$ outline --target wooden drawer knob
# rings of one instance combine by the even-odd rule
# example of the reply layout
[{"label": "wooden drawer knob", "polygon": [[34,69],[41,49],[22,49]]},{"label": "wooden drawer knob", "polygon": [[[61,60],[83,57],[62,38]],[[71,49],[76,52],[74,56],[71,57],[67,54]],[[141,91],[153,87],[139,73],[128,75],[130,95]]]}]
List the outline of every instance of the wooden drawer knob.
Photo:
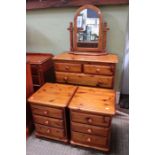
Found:
[{"label": "wooden drawer knob", "polygon": [[92,119],[91,118],[87,118],[88,123],[92,123]]},{"label": "wooden drawer knob", "polygon": [[50,129],[46,129],[48,130],[45,132],[50,133]]},{"label": "wooden drawer knob", "polygon": [[49,121],[47,120],[44,122],[47,126],[49,123]]},{"label": "wooden drawer knob", "polygon": [[96,72],[100,72],[100,69],[98,68],[97,67]]},{"label": "wooden drawer knob", "polygon": [[68,77],[65,77],[63,78],[65,82],[66,81],[68,80]]},{"label": "wooden drawer knob", "polygon": [[44,111],[43,114],[47,115],[48,113],[48,111]]},{"label": "wooden drawer knob", "polygon": [[87,142],[91,142],[91,138],[87,138]]},{"label": "wooden drawer knob", "polygon": [[69,70],[69,66],[65,66],[65,69],[68,70]]},{"label": "wooden drawer knob", "polygon": [[92,133],[92,130],[90,129],[86,130],[89,132],[87,133]]}]

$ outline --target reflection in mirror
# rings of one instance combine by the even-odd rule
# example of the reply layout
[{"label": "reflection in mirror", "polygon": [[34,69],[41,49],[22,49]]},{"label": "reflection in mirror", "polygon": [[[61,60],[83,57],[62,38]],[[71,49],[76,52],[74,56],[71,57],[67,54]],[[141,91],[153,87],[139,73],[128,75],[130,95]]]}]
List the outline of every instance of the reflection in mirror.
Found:
[{"label": "reflection in mirror", "polygon": [[90,9],[85,9],[80,12],[80,13],[77,17],[77,46],[80,47],[93,48],[97,48],[98,46],[99,30],[99,19],[98,15],[94,10]]}]

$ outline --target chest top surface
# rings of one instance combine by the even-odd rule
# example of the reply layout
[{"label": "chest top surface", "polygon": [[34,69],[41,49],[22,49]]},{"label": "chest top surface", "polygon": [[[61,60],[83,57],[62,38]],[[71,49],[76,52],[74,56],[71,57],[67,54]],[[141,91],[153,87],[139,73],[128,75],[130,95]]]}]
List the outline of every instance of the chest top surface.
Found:
[{"label": "chest top surface", "polygon": [[97,113],[105,114],[110,115],[114,115],[115,113],[115,97],[116,95],[114,90],[97,88],[82,87],[78,87],[78,88],[69,105],[70,110],[71,109],[78,110],[82,110]]},{"label": "chest top surface", "polygon": [[71,61],[75,61],[73,60],[77,61],[81,61],[92,62],[97,62],[112,63],[118,63],[118,56],[114,54],[100,55],[94,56],[96,55],[91,56],[93,55],[81,55],[71,54],[67,52],[63,52],[65,53],[62,53],[54,57],[53,56],[53,60],[58,60]]},{"label": "chest top surface", "polygon": [[31,64],[41,64],[45,62],[46,61],[52,57],[48,55],[39,55],[33,54],[35,55],[32,54],[28,55],[28,53],[26,56],[26,60]]},{"label": "chest top surface", "polygon": [[75,86],[61,84],[53,83],[45,83],[40,89],[31,96],[28,100],[30,103],[43,105],[52,106],[64,107],[67,106],[77,87]]}]

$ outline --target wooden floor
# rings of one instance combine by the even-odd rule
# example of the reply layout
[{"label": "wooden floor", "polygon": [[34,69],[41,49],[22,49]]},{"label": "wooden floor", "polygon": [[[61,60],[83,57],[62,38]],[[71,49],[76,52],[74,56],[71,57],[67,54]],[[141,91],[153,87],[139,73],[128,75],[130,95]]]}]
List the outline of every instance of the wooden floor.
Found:
[{"label": "wooden floor", "polygon": [[[50,140],[40,139],[35,137],[33,133],[28,139],[27,142],[27,155],[105,155],[105,153],[91,149],[86,149],[82,147],[77,147],[69,145],[65,145],[65,144]],[[111,145],[111,150],[109,154],[110,155],[128,155],[129,153],[129,121],[128,116],[125,116],[117,114],[113,119],[112,126]]]}]

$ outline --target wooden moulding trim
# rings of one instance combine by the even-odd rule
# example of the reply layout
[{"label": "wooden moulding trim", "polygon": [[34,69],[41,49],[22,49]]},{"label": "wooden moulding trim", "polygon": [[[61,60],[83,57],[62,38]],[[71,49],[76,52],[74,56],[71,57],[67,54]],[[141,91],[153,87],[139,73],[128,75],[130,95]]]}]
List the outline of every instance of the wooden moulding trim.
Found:
[{"label": "wooden moulding trim", "polygon": [[129,0],[99,0],[101,1],[97,0],[42,0],[34,1],[28,0],[26,4],[26,9],[29,10],[36,9],[49,8],[56,7],[54,8],[65,7],[72,7],[81,6],[86,4],[99,5],[116,5],[125,4],[129,4]]}]

